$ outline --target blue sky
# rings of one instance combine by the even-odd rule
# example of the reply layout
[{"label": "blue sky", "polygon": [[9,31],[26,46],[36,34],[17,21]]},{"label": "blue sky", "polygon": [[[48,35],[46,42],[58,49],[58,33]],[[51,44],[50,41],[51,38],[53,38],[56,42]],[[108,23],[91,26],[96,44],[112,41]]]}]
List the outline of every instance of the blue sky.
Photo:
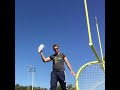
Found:
[{"label": "blue sky", "polygon": [[[36,70],[34,80],[34,86],[37,86],[49,88],[50,80],[50,74],[52,70],[52,62],[44,63],[43,63],[41,58],[38,52],[37,51],[38,47],[42,42],[45,46],[44,50],[43,52],[45,56],[46,57],[47,57],[54,53],[52,46],[53,44],[58,43],[60,46],[60,52],[65,53],[75,73],[76,72],[77,74],[78,69],[84,64],[90,61],[96,60],[96,59],[88,43],[89,43],[87,26],[86,21],[85,11],[84,4],[84,0],[15,0],[15,83],[20,85],[27,86],[28,84],[28,70],[27,65],[32,65]],[[105,55],[105,1],[103,0],[87,0],[89,18],[90,22],[91,29],[91,33],[94,46],[100,58],[101,58],[100,50],[99,48],[99,44],[95,22],[95,16],[97,17],[98,21],[100,35],[103,52],[103,55]],[[67,84],[74,84],[75,82],[75,77],[71,75],[71,74],[69,70],[66,65],[65,67],[66,71],[66,80]],[[31,81],[32,75],[33,74],[29,73],[29,83],[31,86]]]}]

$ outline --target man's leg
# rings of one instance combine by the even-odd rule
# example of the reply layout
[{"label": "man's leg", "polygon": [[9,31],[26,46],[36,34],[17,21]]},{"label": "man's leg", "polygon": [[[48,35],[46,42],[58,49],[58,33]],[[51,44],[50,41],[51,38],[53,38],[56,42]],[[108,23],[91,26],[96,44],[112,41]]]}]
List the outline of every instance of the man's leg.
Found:
[{"label": "man's leg", "polygon": [[61,86],[62,90],[67,90],[66,87],[65,76],[64,71],[59,71],[61,72],[57,73],[59,77],[58,79]]},{"label": "man's leg", "polygon": [[57,84],[57,75],[55,71],[52,71],[51,74],[50,87],[51,85],[50,90],[56,90]]}]

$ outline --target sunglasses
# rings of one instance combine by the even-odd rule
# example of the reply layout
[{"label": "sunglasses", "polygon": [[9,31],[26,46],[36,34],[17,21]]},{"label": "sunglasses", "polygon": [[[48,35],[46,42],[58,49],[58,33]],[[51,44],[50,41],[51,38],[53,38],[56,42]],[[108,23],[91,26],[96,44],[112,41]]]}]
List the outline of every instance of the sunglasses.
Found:
[{"label": "sunglasses", "polygon": [[58,50],[60,48],[54,48],[54,50]]}]

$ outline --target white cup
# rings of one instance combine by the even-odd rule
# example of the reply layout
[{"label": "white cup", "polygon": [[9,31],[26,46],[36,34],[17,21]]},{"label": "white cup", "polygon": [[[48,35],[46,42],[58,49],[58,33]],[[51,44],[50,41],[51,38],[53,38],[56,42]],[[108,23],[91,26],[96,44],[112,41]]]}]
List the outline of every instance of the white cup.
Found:
[{"label": "white cup", "polygon": [[38,48],[38,53],[39,51],[40,53],[41,49],[42,51],[45,46],[46,45],[40,44],[40,46]]}]

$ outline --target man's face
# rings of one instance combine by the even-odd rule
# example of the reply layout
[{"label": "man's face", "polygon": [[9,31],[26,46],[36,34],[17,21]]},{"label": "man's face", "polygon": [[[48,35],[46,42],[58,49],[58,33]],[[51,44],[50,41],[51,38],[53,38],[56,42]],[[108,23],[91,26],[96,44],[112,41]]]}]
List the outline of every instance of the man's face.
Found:
[{"label": "man's face", "polygon": [[56,46],[53,48],[55,53],[59,53],[59,48]]}]

